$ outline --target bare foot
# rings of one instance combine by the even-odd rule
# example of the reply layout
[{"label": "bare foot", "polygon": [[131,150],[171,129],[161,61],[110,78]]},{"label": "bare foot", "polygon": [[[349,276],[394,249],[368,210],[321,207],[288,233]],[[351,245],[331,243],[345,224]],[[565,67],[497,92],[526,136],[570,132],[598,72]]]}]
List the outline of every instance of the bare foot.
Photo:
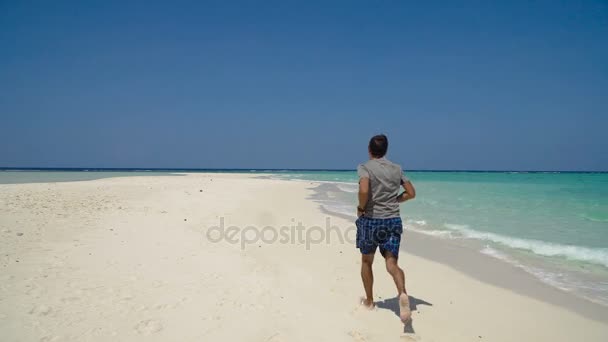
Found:
[{"label": "bare foot", "polygon": [[407,294],[402,292],[399,296],[400,318],[401,319],[403,323],[407,323],[411,318],[411,312],[409,304],[409,298]]},{"label": "bare foot", "polygon": [[364,298],[361,298],[361,305],[370,310],[375,308],[375,303],[372,301],[368,300]]}]

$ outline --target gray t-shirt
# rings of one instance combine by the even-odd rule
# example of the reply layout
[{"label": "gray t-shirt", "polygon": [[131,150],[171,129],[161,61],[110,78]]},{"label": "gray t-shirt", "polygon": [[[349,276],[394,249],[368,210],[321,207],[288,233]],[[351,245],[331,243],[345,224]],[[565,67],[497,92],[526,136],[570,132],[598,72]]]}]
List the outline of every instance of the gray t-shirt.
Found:
[{"label": "gray t-shirt", "polygon": [[401,166],[393,163],[384,157],[382,158],[372,159],[358,166],[357,171],[360,178],[369,178],[370,184],[369,198],[365,210],[365,217],[376,218],[390,218],[399,217],[399,205],[397,198],[401,185],[409,181],[403,172]]}]

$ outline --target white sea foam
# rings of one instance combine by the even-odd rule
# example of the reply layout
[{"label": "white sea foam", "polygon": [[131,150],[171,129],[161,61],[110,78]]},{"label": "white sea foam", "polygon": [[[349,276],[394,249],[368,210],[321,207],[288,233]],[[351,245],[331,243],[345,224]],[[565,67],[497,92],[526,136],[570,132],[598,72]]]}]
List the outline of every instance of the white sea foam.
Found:
[{"label": "white sea foam", "polygon": [[[439,230],[423,228],[424,224],[420,224],[418,221],[408,220],[406,224],[409,229],[427,235],[445,238],[454,239],[462,238],[489,241],[510,248],[530,251],[537,255],[549,257],[561,257],[575,261],[582,261],[597,264],[608,268],[608,248],[594,248],[572,245],[568,245],[546,242],[538,240],[510,237],[494,233],[478,231],[470,228],[466,225],[448,224],[443,225],[449,230]],[[497,257],[497,255],[491,255],[499,252],[488,246],[480,252]],[[506,257],[505,253],[500,257]]]},{"label": "white sea foam", "polygon": [[589,215],[585,214],[581,214],[578,216],[586,220],[594,222],[608,222],[608,218],[606,217],[596,217]]},{"label": "white sea foam", "polygon": [[358,192],[358,186],[357,184],[347,183],[336,183],[336,186],[342,191],[350,193],[354,193]]},{"label": "white sea foam", "polygon": [[450,238],[448,239],[454,238],[452,232],[445,230],[433,230],[417,228],[417,227],[409,225],[406,225],[406,229],[409,229],[418,233],[420,233],[426,235],[444,238]]},{"label": "white sea foam", "polygon": [[556,281],[559,275],[547,271],[542,269],[524,265],[503,252],[491,247],[487,245],[482,249],[480,251],[481,253],[492,257],[508,263],[512,265],[522,269],[532,274],[544,282],[564,290],[571,290],[571,288],[566,286],[561,282]]},{"label": "white sea foam", "polygon": [[564,257],[571,260],[590,262],[608,267],[608,248],[593,248],[571,245],[567,245],[545,242],[537,240],[510,237],[494,233],[477,231],[472,229],[465,225],[445,224],[444,226],[449,229],[459,233],[463,237],[494,242],[510,248],[526,250],[530,251],[538,255],[551,257],[556,256]]},{"label": "white sea foam", "polygon": [[509,262],[513,262],[513,261],[509,256],[504,253],[493,248],[487,245],[480,251],[483,254],[491,256],[497,259],[498,259]]},{"label": "white sea foam", "polygon": [[342,185],[353,186],[353,185],[357,187],[358,190],[358,184],[352,183],[353,182],[339,181],[334,181],[316,180],[303,180],[306,181],[318,183],[327,184]]},{"label": "white sea foam", "polygon": [[[342,191],[352,193],[358,191],[358,184],[352,182],[342,181],[335,181],[319,180],[299,178],[294,177],[302,177],[306,175],[298,174],[291,174],[289,175],[270,175],[270,177],[268,178],[275,179],[287,180],[291,181],[312,183],[323,184],[330,184],[335,185]],[[353,191],[352,189],[356,189]]]},{"label": "white sea foam", "polygon": [[427,224],[426,220],[421,220],[407,219],[404,223],[404,227],[408,230],[414,231],[425,235],[434,236],[444,238],[453,238],[451,231],[447,230],[436,230],[432,229],[424,228]]},{"label": "white sea foam", "polygon": [[321,207],[326,210],[333,213],[344,215],[354,218],[356,217],[355,212],[355,207],[353,206],[341,204],[342,203],[331,202],[327,201],[329,202],[322,202]]},{"label": "white sea foam", "polygon": [[480,252],[484,254],[508,263],[525,271],[534,276],[541,281],[549,285],[565,291],[572,292],[589,300],[604,305],[608,305],[608,283],[602,283],[592,282],[581,279],[577,276],[564,272],[556,272],[537,267],[522,264],[503,252],[486,245]]}]

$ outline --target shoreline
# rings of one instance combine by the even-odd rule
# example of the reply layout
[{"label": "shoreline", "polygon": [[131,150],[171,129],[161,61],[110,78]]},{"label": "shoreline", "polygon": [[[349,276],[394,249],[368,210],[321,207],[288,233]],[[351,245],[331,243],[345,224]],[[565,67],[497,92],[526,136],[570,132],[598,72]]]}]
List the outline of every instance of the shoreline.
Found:
[{"label": "shoreline", "polygon": [[[402,264],[415,311],[412,325],[403,327],[394,313],[394,286],[387,277],[381,257],[375,262],[377,310],[369,312],[358,307],[356,299],[362,292],[358,271],[359,253],[352,245],[336,242],[316,244],[309,250],[299,243],[250,244],[243,248],[225,241],[215,243],[203,237],[221,216],[230,225],[280,226],[296,219],[309,227],[322,225],[328,214],[338,227],[352,226],[351,220],[325,213],[312,198],[315,192],[310,184],[285,180],[258,179],[259,175],[196,173],[181,177],[123,177],[74,182],[0,185],[3,201],[0,207],[0,224],[3,276],[0,288],[0,329],[16,339],[105,340],[118,337],[125,340],[190,340],[232,338],[266,341],[301,340],[433,340],[468,341],[481,338],[496,341],[528,340],[565,341],[581,338],[582,330],[587,341],[604,341],[608,336],[608,327],[603,310],[589,309],[586,302],[578,303],[567,293],[552,293],[522,270],[471,250],[467,251],[406,231]],[[474,275],[484,271],[486,279]],[[438,260],[426,256],[430,251]]]},{"label": "shoreline", "polygon": [[[404,219],[404,231],[401,250],[422,257],[426,259],[444,264],[489,284],[499,286],[533,298],[541,298],[546,302],[567,308],[599,321],[608,317],[608,305],[595,301],[582,295],[545,282],[532,273],[524,269],[524,265],[517,265],[481,252],[484,247],[483,241],[471,240],[458,240],[444,239],[411,229],[407,229],[403,213],[401,214]],[[323,213],[355,222],[355,215],[348,215],[338,211],[326,209],[327,193],[336,191],[335,187],[340,190],[339,182],[311,181],[298,179],[297,182],[308,182],[316,185],[312,189],[315,193],[309,198],[318,203]],[[513,279],[506,274],[513,275]]]},{"label": "shoreline", "polygon": [[[552,286],[541,281],[533,275],[518,267],[509,263],[490,256],[468,247],[410,230],[404,229],[400,250],[407,255],[414,255],[430,261],[436,262],[463,273],[487,284],[500,287],[513,292],[576,312],[588,318],[601,322],[606,322],[608,315],[608,306],[603,305],[561,289]],[[343,215],[321,208],[322,213],[347,220],[353,220],[347,215]]]},{"label": "shoreline", "polygon": [[446,265],[485,283],[504,288],[513,292],[573,311],[599,322],[606,322],[608,315],[608,307],[585,298],[545,283],[531,274],[516,266],[484,254],[476,250],[455,244],[412,231],[407,231],[405,238],[404,250],[408,253]]}]

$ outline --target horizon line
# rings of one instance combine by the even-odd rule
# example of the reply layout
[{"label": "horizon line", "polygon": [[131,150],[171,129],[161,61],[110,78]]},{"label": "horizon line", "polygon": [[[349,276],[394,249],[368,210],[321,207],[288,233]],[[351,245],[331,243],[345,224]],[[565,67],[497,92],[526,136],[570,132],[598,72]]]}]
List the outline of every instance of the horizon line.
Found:
[{"label": "horizon line", "polygon": [[[356,169],[334,169],[312,168],[157,168],[135,167],[0,167],[0,171],[51,171],[86,172],[97,171],[102,172],[123,171],[127,171],[131,172],[136,171],[209,171],[238,171],[257,172],[261,173],[265,172],[282,171],[294,171],[317,172],[321,171],[348,172],[356,171]],[[608,170],[538,170],[505,170],[491,169],[487,170],[479,169],[409,169],[403,171],[410,172],[452,172],[505,173],[509,172],[528,173],[608,173]]]}]

